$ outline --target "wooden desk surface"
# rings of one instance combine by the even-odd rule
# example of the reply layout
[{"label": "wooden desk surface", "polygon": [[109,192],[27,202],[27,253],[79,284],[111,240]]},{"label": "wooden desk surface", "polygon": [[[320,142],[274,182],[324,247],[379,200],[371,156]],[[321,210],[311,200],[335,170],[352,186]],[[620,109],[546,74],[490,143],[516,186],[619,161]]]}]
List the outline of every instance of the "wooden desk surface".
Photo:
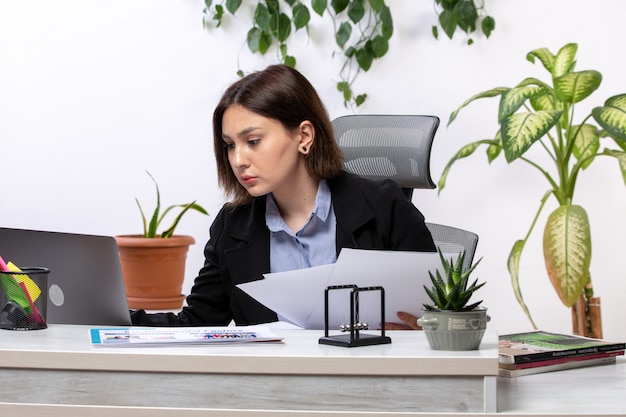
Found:
[{"label": "wooden desk surface", "polygon": [[430,350],[422,332],[389,332],[393,344],[355,348],[344,348],[317,344],[322,332],[275,330],[285,338],[285,343],[196,347],[154,348],[91,348],[88,336],[88,326],[51,325],[47,330],[22,332],[0,331],[0,380],[4,381],[0,394],[0,415],[37,415],[41,417],[100,416],[157,417],[167,416],[238,417],[309,417],[332,416],[339,417],[426,416],[449,417],[456,415],[471,417],[495,415],[482,408],[492,400],[486,399],[492,387],[497,398],[497,413],[509,416],[583,415],[626,416],[626,358],[620,357],[617,364],[510,378],[497,377],[497,333],[488,330],[479,352],[439,352]]},{"label": "wooden desk surface", "polygon": [[387,375],[406,376],[429,375],[497,375],[497,336],[495,332],[487,332],[480,350],[465,352],[434,351],[430,349],[422,332],[395,331],[386,333],[392,337],[392,344],[353,348],[319,345],[318,340],[323,335],[323,331],[293,330],[274,330],[276,334],[284,336],[284,343],[276,344],[270,343],[237,344],[222,346],[198,346],[113,348],[91,347],[88,334],[89,326],[51,325],[48,329],[37,331],[1,331],[0,336],[0,367],[61,369],[146,371],[151,372],[286,374],[334,375]]},{"label": "wooden desk surface", "polygon": [[253,343],[236,345],[123,348],[92,348],[88,335],[89,326],[51,325],[47,330],[22,332],[0,331],[0,379],[12,382],[0,390],[0,416],[5,410],[24,415],[39,413],[48,416],[121,415],[147,415],[156,416],[172,414],[179,416],[275,416],[345,416],[346,411],[355,415],[421,415],[425,412],[476,413],[496,410],[497,338],[495,331],[487,331],[480,350],[467,352],[431,351],[422,332],[397,331],[388,333],[392,340],[391,344],[353,348],[321,345],[317,342],[324,332],[297,330],[273,330],[285,338],[282,344]]}]

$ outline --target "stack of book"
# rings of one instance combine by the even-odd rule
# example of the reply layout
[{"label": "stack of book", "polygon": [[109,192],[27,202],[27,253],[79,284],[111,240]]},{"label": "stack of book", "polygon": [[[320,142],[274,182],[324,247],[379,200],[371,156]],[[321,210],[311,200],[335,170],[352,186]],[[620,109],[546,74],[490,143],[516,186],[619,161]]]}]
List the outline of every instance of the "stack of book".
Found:
[{"label": "stack of book", "polygon": [[499,376],[512,377],[595,365],[614,364],[617,356],[623,355],[626,348],[626,343],[620,342],[613,342],[574,335],[559,334],[542,331],[534,331],[522,333],[503,335],[499,335]]}]

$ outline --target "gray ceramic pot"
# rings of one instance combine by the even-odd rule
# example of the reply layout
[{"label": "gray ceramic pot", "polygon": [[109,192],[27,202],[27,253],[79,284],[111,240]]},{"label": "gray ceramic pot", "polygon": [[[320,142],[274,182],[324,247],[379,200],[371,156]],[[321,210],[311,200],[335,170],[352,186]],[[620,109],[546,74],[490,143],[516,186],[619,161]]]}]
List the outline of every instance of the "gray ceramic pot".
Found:
[{"label": "gray ceramic pot", "polygon": [[476,350],[478,349],[490,318],[487,314],[487,309],[483,307],[478,307],[477,309],[469,311],[429,310],[423,310],[422,315],[416,322],[422,327],[431,348],[435,350]]}]

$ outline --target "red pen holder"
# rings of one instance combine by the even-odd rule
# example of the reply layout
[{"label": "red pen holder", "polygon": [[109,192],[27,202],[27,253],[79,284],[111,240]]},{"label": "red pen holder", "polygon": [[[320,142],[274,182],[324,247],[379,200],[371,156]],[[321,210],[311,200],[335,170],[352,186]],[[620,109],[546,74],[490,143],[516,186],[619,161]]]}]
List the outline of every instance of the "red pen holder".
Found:
[{"label": "red pen holder", "polygon": [[47,328],[46,320],[47,300],[47,280],[50,269],[38,267],[21,268],[21,271],[0,271],[0,329],[15,330],[34,330]]}]

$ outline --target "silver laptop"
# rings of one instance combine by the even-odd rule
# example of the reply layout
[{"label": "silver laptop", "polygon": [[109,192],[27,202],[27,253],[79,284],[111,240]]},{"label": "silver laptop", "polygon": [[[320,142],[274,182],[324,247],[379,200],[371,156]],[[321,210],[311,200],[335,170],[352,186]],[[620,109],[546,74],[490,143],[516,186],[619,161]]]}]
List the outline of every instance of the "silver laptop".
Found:
[{"label": "silver laptop", "polygon": [[29,267],[47,267],[50,271],[48,279],[47,322],[53,324],[120,325],[131,325],[130,317],[116,242],[113,237],[18,229],[0,228],[0,256],[7,262],[11,261],[20,268]]}]

